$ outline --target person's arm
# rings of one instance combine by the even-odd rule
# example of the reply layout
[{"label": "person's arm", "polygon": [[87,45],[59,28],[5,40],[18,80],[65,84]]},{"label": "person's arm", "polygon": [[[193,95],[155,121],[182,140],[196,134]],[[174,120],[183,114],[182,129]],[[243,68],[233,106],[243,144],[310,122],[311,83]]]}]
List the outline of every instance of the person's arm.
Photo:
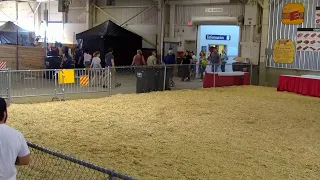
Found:
[{"label": "person's arm", "polygon": [[102,68],[101,61],[100,57],[98,61],[99,68]]},{"label": "person's arm", "polygon": [[143,65],[146,65],[145,59],[143,55],[142,58]]},{"label": "person's arm", "polygon": [[111,63],[113,68],[115,67],[115,64],[114,59],[111,59]]},{"label": "person's arm", "polygon": [[94,60],[92,60],[91,63],[90,68],[92,68],[94,63]]},{"label": "person's arm", "polygon": [[131,66],[135,65],[134,64],[134,61],[136,56],[134,56],[133,59]]},{"label": "person's arm", "polygon": [[156,65],[157,63],[157,58],[154,58],[154,60],[153,64]]},{"label": "person's arm", "polygon": [[24,135],[21,135],[20,140],[21,144],[21,148],[18,154],[18,156],[16,160],[15,165],[28,165],[30,162],[31,157],[30,156],[30,151],[26,142],[23,136]]}]

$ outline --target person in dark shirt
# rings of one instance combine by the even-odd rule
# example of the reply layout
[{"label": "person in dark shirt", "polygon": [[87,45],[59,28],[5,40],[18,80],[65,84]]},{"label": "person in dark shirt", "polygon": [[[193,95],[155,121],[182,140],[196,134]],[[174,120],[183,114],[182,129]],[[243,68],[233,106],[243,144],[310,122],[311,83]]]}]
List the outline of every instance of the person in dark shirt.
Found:
[{"label": "person in dark shirt", "polygon": [[82,49],[81,49],[78,47],[76,47],[75,58],[75,67],[78,68],[84,68],[83,63],[83,56]]},{"label": "person in dark shirt", "polygon": [[211,52],[209,57],[208,58],[208,59],[212,66],[212,72],[217,72],[218,69],[221,63],[221,58],[218,52],[218,49],[215,47],[213,47],[210,52]]},{"label": "person in dark shirt", "polygon": [[51,47],[51,55],[54,56],[59,56],[59,51],[57,41],[54,46]]},{"label": "person in dark shirt", "polygon": [[169,79],[170,85],[172,87],[174,87],[175,84],[173,80],[173,67],[174,69],[173,65],[176,63],[175,56],[173,53],[172,49],[169,49],[168,54],[164,57],[163,62],[166,66],[167,75]]},{"label": "person in dark shirt", "polygon": [[[115,87],[117,87],[121,86],[121,83],[117,82],[116,75],[115,61],[114,59],[113,50],[114,49],[110,48],[109,47],[108,52],[105,56],[105,64],[106,64],[105,68],[110,68],[110,72],[112,79],[113,82],[115,82]],[[107,82],[107,76],[106,74],[104,75],[105,79],[104,82]],[[106,83],[103,87],[107,87]]]},{"label": "person in dark shirt", "polygon": [[[75,55],[75,68],[77,69],[84,68],[83,61],[83,56],[82,49],[80,49],[77,45]],[[76,70],[76,73],[78,76],[81,75],[81,70]]]},{"label": "person in dark shirt", "polygon": [[190,64],[192,60],[192,57],[191,52],[187,51],[187,54],[185,58],[182,62],[183,70],[183,76],[181,80],[181,81],[185,81],[186,77],[188,82],[189,80],[190,82]]}]

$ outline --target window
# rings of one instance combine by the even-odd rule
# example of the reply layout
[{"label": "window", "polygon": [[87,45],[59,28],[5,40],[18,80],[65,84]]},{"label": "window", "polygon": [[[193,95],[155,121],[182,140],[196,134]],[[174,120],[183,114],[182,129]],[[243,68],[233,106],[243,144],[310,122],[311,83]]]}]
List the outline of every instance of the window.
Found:
[{"label": "window", "polygon": [[[46,28],[46,32],[48,43],[54,43],[55,41],[59,42],[63,42],[64,41],[64,37],[63,24],[61,23],[48,23],[48,27]],[[41,27],[41,31],[39,34],[43,38],[45,37],[44,32],[45,28],[43,23]]]}]

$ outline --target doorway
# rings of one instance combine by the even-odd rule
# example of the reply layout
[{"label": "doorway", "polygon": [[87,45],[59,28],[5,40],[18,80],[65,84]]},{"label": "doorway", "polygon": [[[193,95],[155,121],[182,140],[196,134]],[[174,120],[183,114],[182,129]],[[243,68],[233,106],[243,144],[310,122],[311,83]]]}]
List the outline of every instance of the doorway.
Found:
[{"label": "doorway", "polygon": [[[198,26],[197,47],[197,53],[198,55],[200,51],[204,51],[207,55],[209,52],[209,46],[213,46],[218,48],[219,54],[221,54],[223,49],[225,50],[228,56],[228,60],[227,64],[231,64],[226,66],[226,71],[232,71],[232,65],[233,59],[239,55],[240,33],[240,27],[236,25],[200,25]],[[217,71],[221,71],[220,67]],[[208,70],[212,68],[207,68],[207,70]]]}]

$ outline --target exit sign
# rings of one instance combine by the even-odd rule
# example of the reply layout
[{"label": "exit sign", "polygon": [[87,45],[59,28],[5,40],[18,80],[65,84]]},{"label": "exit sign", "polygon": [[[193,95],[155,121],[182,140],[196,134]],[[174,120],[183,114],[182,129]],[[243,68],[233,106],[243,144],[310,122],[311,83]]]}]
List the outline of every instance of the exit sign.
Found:
[{"label": "exit sign", "polygon": [[205,12],[208,13],[214,13],[219,12],[223,12],[223,8],[205,8]]},{"label": "exit sign", "polygon": [[192,22],[188,22],[188,26],[192,26]]}]

